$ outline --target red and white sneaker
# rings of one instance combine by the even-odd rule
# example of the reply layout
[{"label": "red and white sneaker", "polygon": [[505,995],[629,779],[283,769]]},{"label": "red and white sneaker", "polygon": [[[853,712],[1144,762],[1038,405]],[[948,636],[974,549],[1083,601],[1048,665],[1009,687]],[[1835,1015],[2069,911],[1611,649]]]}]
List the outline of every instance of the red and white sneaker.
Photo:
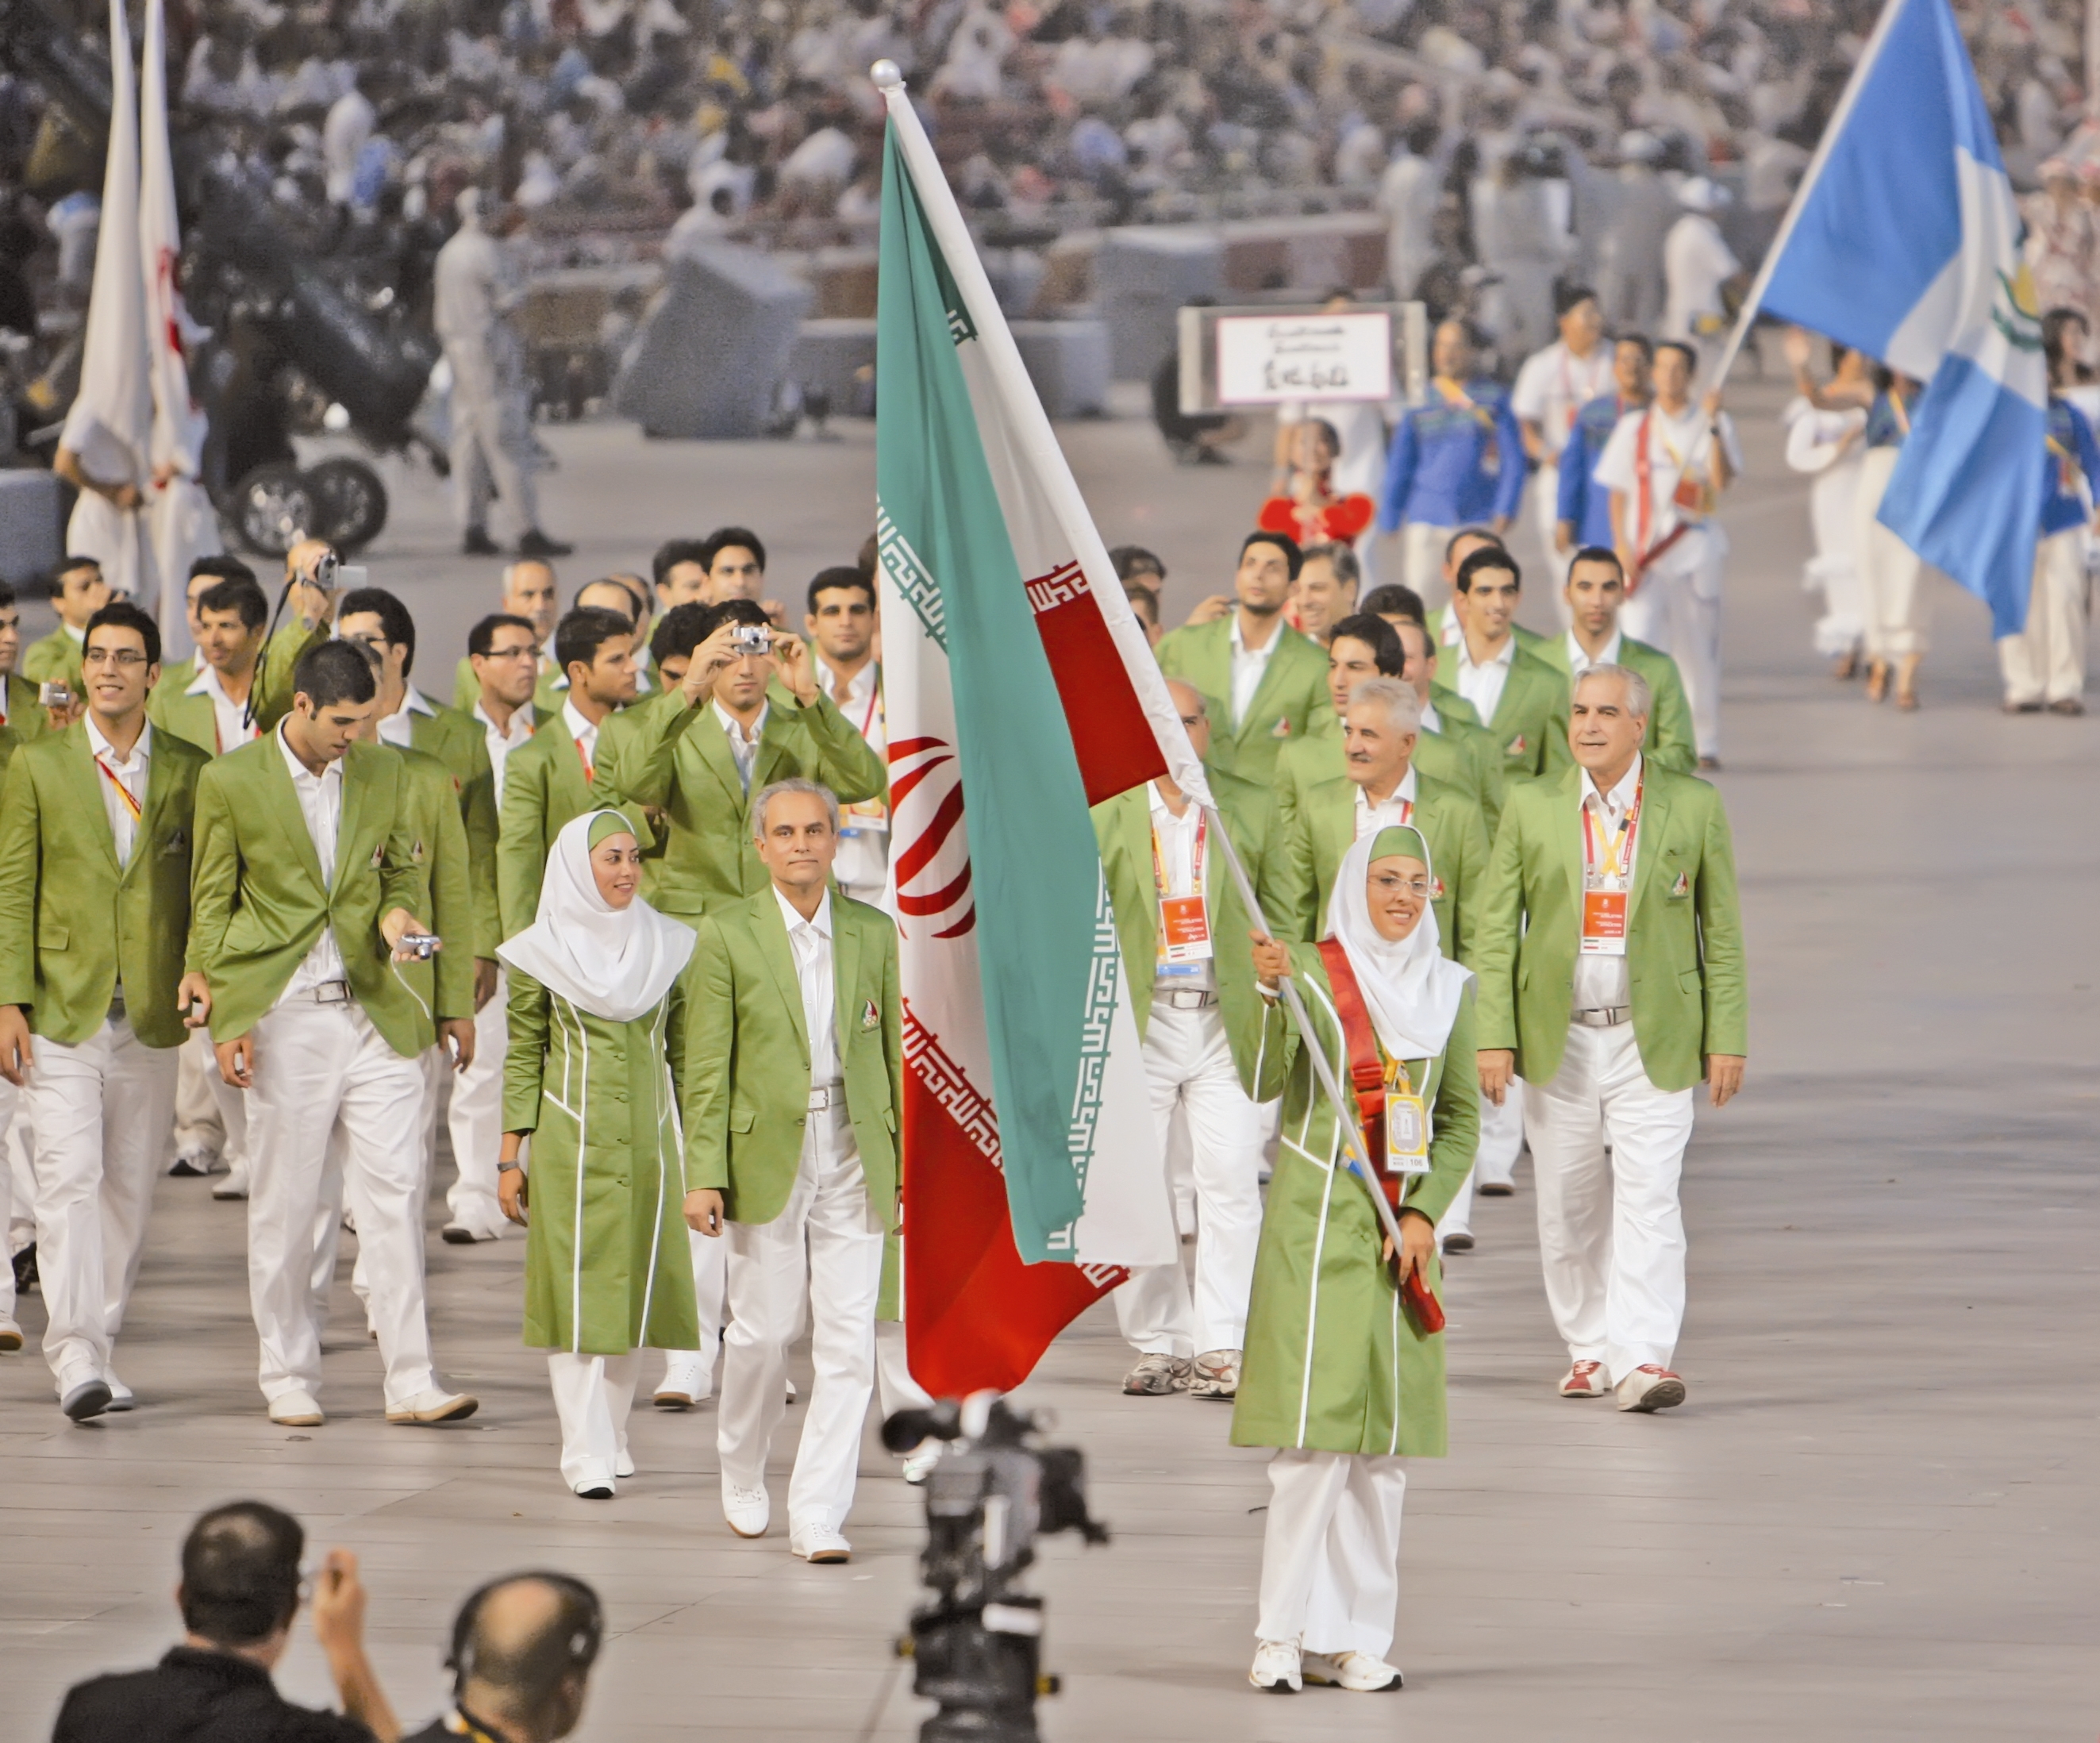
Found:
[{"label": "red and white sneaker", "polygon": [[1679,1375],[1657,1364],[1644,1364],[1621,1379],[1616,1388],[1617,1407],[1622,1411],[1650,1413],[1681,1405],[1687,1398],[1687,1387]]},{"label": "red and white sneaker", "polygon": [[1559,1390],[1561,1396],[1568,1397],[1602,1397],[1610,1388],[1600,1361],[1582,1360],[1573,1362],[1568,1373],[1560,1383]]}]

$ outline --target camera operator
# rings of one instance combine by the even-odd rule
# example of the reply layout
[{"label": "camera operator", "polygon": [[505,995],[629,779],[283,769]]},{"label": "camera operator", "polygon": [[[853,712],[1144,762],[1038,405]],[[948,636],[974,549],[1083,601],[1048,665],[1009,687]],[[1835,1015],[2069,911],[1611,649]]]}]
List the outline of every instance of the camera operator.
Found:
[{"label": "camera operator", "polygon": [[602,1644],[603,1621],[601,1604],[592,1586],[564,1574],[532,1572],[509,1576],[483,1586],[465,1600],[455,1622],[447,1666],[455,1675],[452,1710],[408,1739],[408,1743],[554,1743],[572,1734],[580,1720],[589,1679]]},{"label": "camera operator", "polygon": [[298,1521],[272,1507],[252,1500],[222,1506],[199,1517],[183,1543],[177,1599],[186,1638],[151,1670],[95,1677],[68,1691],[53,1732],[53,1743],[187,1743],[202,1737],[270,1743],[397,1743],[400,1728],[363,1648],[365,1595],[355,1555],[341,1548],[331,1551],[311,1584],[314,1627],[344,1709],[342,1714],[294,1706],[276,1691],[271,1674],[284,1656],[307,1584],[300,1571],[306,1538]]}]

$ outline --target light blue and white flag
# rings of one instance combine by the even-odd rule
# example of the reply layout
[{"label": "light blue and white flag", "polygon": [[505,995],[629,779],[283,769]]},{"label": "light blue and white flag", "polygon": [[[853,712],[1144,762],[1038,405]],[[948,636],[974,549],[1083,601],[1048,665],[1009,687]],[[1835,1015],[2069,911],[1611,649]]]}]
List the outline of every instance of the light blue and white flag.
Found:
[{"label": "light blue and white flag", "polygon": [[1913,550],[1988,603],[1998,637],[2023,629],[2044,488],[2048,383],[2033,291],[2020,255],[2022,223],[1979,84],[1948,0],[1889,0],[1775,245],[1758,305],[1767,313],[1822,333],[1930,386],[1878,515]]}]

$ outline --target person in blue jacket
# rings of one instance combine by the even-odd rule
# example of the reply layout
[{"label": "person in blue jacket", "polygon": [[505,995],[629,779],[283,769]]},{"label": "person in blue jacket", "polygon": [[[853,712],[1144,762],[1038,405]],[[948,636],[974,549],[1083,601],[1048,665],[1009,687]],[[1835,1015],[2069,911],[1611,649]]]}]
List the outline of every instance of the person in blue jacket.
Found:
[{"label": "person in blue jacket", "polygon": [[1613,362],[1614,391],[1590,400],[1580,408],[1564,452],[1559,471],[1558,503],[1554,538],[1557,554],[1588,546],[1611,547],[1610,491],[1595,483],[1593,470],[1618,422],[1628,413],[1643,408],[1651,397],[1652,344],[1643,335],[1627,333],[1615,338]]},{"label": "person in blue jacket", "polygon": [[2075,310],[2052,309],[2041,324],[2050,386],[2044,459],[2045,490],[2027,609],[2022,632],[1997,640],[2006,713],[2052,712],[2068,715],[2083,714],[2087,637],[2085,554],[2100,490],[2100,448],[2090,423],[2068,394],[2084,385],[2078,355],[2085,341],[2085,322]]},{"label": "person in blue jacket", "polygon": [[1404,530],[1403,554],[1406,582],[1419,594],[1440,573],[1442,550],[1454,528],[1470,523],[1490,522],[1498,535],[1507,530],[1518,511],[1529,466],[1507,386],[1476,370],[1480,338],[1466,322],[1450,319],[1436,328],[1432,346],[1432,378],[1428,401],[1404,413],[1391,447],[1377,524],[1380,533]]}]

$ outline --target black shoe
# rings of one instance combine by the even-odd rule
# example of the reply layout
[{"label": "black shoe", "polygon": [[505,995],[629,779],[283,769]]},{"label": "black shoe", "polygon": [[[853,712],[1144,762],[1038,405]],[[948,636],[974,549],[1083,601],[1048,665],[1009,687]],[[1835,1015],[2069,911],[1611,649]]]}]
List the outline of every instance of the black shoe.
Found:
[{"label": "black shoe", "polygon": [[527,531],[518,541],[517,554],[522,558],[545,558],[567,556],[572,554],[574,547],[571,544],[552,540],[536,527]]},{"label": "black shoe", "polygon": [[40,1293],[40,1281],[36,1244],[33,1242],[15,1254],[12,1263],[18,1297]]},{"label": "black shoe", "polygon": [[474,527],[467,530],[463,537],[461,546],[462,554],[469,556],[494,556],[501,554],[501,549],[490,536],[484,527]]},{"label": "black shoe", "polygon": [[1511,1183],[1481,1183],[1476,1188],[1479,1196],[1489,1198],[1507,1198],[1514,1196],[1514,1187]]},{"label": "black shoe", "polygon": [[460,1225],[448,1225],[441,1230],[441,1239],[446,1244],[461,1246],[470,1246],[480,1242],[496,1239],[496,1236],[480,1234]]},{"label": "black shoe", "polygon": [[1444,1238],[1441,1243],[1442,1250],[1446,1252],[1465,1252],[1472,1251],[1476,1244],[1474,1237],[1469,1233],[1458,1232]]},{"label": "black shoe", "polygon": [[111,1388],[104,1380],[98,1378],[84,1382],[66,1394],[61,1403],[62,1412],[69,1419],[77,1423],[86,1420],[101,1414],[109,1407],[112,1396]]},{"label": "black shoe", "polygon": [[207,1178],[217,1172],[216,1159],[208,1153],[178,1154],[167,1172],[172,1178]]}]

